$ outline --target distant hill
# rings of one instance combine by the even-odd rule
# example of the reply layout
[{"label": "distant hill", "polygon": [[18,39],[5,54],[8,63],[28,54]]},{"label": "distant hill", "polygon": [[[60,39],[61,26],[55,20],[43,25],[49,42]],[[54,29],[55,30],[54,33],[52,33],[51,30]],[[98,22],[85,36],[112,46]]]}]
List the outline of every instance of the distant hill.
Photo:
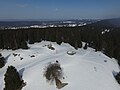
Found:
[{"label": "distant hill", "polygon": [[29,26],[27,27],[34,25],[62,25],[75,24],[79,24],[84,23],[88,24],[96,22],[98,20],[90,19],[83,19],[79,20],[75,19],[77,20],[62,20],[48,21],[36,21],[38,20],[34,21],[28,21],[30,20],[26,21],[25,20],[21,21],[0,21],[0,27],[20,27]]},{"label": "distant hill", "polygon": [[99,21],[91,25],[103,26],[110,27],[120,27],[120,18],[114,18],[112,19],[107,19]]}]

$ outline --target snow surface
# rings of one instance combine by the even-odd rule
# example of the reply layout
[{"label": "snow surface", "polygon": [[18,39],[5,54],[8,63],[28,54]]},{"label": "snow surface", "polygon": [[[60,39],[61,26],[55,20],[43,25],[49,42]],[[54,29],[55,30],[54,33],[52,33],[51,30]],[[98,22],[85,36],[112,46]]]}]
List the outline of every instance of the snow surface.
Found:
[{"label": "snow surface", "polygon": [[[20,50],[11,51],[13,50],[0,50],[3,56],[7,58],[7,62],[5,66],[1,69],[0,70],[0,90],[3,90],[4,86],[4,75],[8,66],[12,65],[16,67],[19,72],[23,75],[23,80],[28,84],[21,90],[57,90],[55,84],[49,84],[43,76],[44,69],[46,65],[50,62],[55,62],[57,59],[61,65],[63,69],[65,79],[61,80],[62,82],[66,82],[69,84],[61,89],[62,90],[120,90],[120,86],[115,79],[113,75],[113,72],[119,72],[120,70],[116,60],[108,57],[100,52],[95,52],[95,50],[91,48],[86,49],[88,50],[81,49],[75,50],[72,46],[68,45],[70,44],[62,43],[62,45],[59,45],[54,42],[53,42],[44,41],[40,43],[36,43],[32,45],[29,45],[30,49],[26,50],[18,49]],[[50,42],[55,49],[56,50],[52,50],[48,49],[46,45],[50,44]],[[73,55],[68,55],[67,52],[68,51],[74,51],[77,53]],[[17,56],[14,56],[13,53],[18,54]],[[22,60],[20,59],[23,58]]]},{"label": "snow surface", "polygon": [[109,33],[110,31],[110,29],[105,29],[105,30],[100,33],[102,34]]}]

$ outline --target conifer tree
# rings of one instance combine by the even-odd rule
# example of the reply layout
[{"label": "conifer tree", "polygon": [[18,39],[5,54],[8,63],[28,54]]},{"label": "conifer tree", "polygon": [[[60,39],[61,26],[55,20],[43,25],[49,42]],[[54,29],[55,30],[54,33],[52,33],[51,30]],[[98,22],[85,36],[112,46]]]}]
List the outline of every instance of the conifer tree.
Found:
[{"label": "conifer tree", "polygon": [[10,65],[7,69],[7,71],[6,71],[4,80],[5,82],[5,86],[4,90],[21,90],[23,86],[24,83],[21,77],[17,71],[15,67],[11,66]]}]

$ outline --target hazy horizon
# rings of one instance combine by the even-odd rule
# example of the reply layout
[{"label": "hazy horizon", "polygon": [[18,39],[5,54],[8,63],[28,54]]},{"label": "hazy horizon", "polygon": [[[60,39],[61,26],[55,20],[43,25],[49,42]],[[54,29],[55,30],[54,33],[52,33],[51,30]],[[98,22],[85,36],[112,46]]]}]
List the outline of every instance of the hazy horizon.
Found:
[{"label": "hazy horizon", "polygon": [[[87,19],[82,18],[84,19],[80,18],[82,19],[0,19],[0,21],[57,21],[61,20],[59,21],[64,20],[104,20],[102,19],[91,19],[85,18]],[[110,17],[110,19],[111,19],[111,18]]]}]

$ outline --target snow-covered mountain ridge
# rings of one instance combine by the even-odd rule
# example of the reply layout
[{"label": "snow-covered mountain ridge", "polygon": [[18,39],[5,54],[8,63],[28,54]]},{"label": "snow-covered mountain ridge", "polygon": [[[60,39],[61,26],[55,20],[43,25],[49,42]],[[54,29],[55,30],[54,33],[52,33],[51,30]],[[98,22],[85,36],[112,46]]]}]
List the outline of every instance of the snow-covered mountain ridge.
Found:
[{"label": "snow-covered mountain ridge", "polygon": [[[50,62],[55,62],[57,59],[61,65],[63,69],[65,79],[61,80],[62,82],[66,82],[69,84],[60,90],[64,90],[110,90],[120,90],[120,86],[119,85],[115,79],[113,75],[113,72],[120,72],[119,67],[116,60],[108,57],[102,53],[100,52],[95,52],[95,50],[91,48],[89,48],[86,50],[83,49],[83,48],[76,50],[71,46],[69,44],[63,43],[60,45],[59,45],[54,42],[43,41],[43,42],[29,45],[30,49],[26,50],[18,49],[20,50],[11,51],[13,50],[0,50],[3,56],[8,58],[7,61],[6,65],[1,69],[0,70],[0,90],[3,90],[4,86],[4,75],[6,71],[6,68],[11,65],[15,66],[19,72],[20,71],[23,70],[23,79],[26,83],[27,85],[21,90],[56,90],[56,88],[55,84],[51,85],[47,82],[46,81],[45,77],[43,77],[43,74],[45,66]],[[51,44],[55,49],[56,50],[51,50],[46,46]],[[67,53],[68,51],[71,52],[73,51],[77,53],[73,55],[68,55]],[[15,57],[14,54],[17,54]]]},{"label": "snow-covered mountain ridge", "polygon": [[25,20],[21,21],[1,21],[0,19],[0,29],[6,30],[7,29],[14,29],[12,30],[17,29],[21,29],[36,28],[42,28],[57,27],[71,27],[82,26],[92,23],[96,22],[99,20],[86,19],[83,19],[79,20],[59,20],[53,21],[55,20],[51,21],[40,21],[42,20],[38,21],[40,20],[34,21],[35,20],[29,21],[30,20],[26,21]]}]

